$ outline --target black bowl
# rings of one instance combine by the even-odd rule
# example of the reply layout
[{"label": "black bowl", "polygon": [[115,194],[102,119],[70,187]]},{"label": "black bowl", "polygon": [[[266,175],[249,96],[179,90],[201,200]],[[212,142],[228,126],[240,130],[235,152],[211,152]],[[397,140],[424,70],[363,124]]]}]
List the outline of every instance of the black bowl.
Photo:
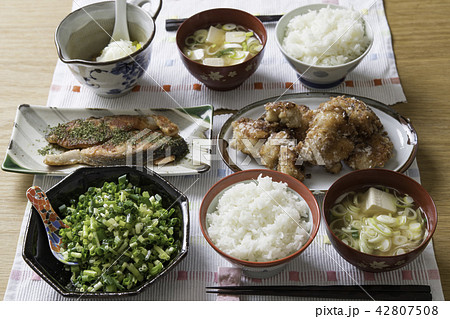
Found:
[{"label": "black bowl", "polygon": [[52,205],[55,209],[65,203],[71,198],[76,198],[87,191],[90,186],[99,187],[105,182],[117,181],[118,177],[127,174],[130,182],[153,194],[159,193],[162,197],[164,207],[179,205],[183,226],[182,250],[161,273],[154,277],[127,291],[115,292],[105,292],[83,293],[75,291],[72,287],[70,281],[71,273],[65,269],[65,265],[54,257],[50,250],[45,229],[37,211],[33,207],[29,218],[24,240],[22,255],[25,261],[38,275],[63,296],[70,297],[102,297],[123,296],[137,294],[162,277],[184,258],[188,251],[189,241],[189,213],[187,197],[160,176],[149,169],[124,166],[115,166],[111,167],[93,167],[81,168],[73,172],[51,188],[46,193]]}]

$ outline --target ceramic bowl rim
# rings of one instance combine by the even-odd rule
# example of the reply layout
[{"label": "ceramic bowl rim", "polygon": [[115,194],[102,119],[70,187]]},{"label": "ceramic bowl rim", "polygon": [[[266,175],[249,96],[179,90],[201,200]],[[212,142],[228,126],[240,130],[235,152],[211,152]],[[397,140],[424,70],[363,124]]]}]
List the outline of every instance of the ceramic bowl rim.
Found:
[{"label": "ceramic bowl rim", "polygon": [[373,34],[373,30],[371,26],[365,18],[361,16],[360,17],[364,22],[365,27],[371,31],[369,32],[364,32],[367,34],[372,34],[369,45],[365,51],[359,56],[355,59],[345,63],[337,65],[329,66],[309,64],[299,60],[286,52],[282,45],[281,41],[277,36],[279,28],[281,28],[281,23],[288,19],[291,19],[301,14],[290,17],[294,12],[311,8],[311,10],[316,10],[328,7],[336,9],[351,9],[340,5],[320,3],[316,3],[298,7],[284,14],[278,22],[275,28],[275,40],[280,51],[287,57],[296,63],[305,67],[309,68],[313,68],[324,71],[327,70],[337,70],[341,68],[350,67],[355,64],[359,63],[369,52],[373,46],[374,41]]},{"label": "ceramic bowl rim", "polygon": [[[242,266],[252,268],[263,268],[275,266],[285,263],[295,258],[305,251],[314,240],[319,230],[321,221],[320,208],[317,201],[312,193],[302,182],[291,176],[281,172],[265,169],[250,169],[233,173],[221,179],[214,184],[203,197],[199,211],[199,216],[200,226],[203,236],[210,246],[222,257]],[[209,206],[216,196],[212,197],[207,206],[205,200],[213,195],[210,195],[218,188],[222,188],[219,193],[228,187],[223,188],[221,185],[231,178],[241,175],[245,175],[249,174],[253,174],[273,177],[275,175],[283,178],[283,182],[289,181],[296,184],[305,191],[305,193],[313,200],[314,208],[307,204],[310,210],[310,218],[313,219],[313,210],[315,210],[317,215],[317,224],[314,224],[311,220],[311,228],[308,239],[302,247],[291,254],[282,258],[270,261],[262,262],[255,262],[243,260],[237,258],[225,253],[214,244],[209,236],[207,231],[204,227],[204,223],[206,227],[206,215]],[[250,180],[250,178],[245,178],[241,180],[228,186],[229,187]],[[292,190],[297,194],[306,201],[305,197]],[[201,217],[205,215],[205,219]]]},{"label": "ceramic bowl rim", "polygon": [[[350,172],[346,174],[333,183],[327,191],[324,196],[322,203],[321,215],[324,224],[328,231],[328,233],[332,235],[333,239],[341,245],[345,245],[352,253],[352,254],[365,256],[369,258],[383,259],[384,260],[396,259],[413,255],[416,251],[421,252],[428,244],[432,238],[437,227],[438,219],[438,215],[436,206],[431,196],[422,185],[410,177],[402,173],[380,168],[370,168],[368,169],[363,169]],[[356,174],[364,174],[367,170],[376,171],[382,174],[390,174],[397,177],[402,178],[412,184],[421,189],[429,200],[433,208],[431,213],[435,218],[435,222],[430,225],[430,229],[426,237],[418,247],[411,251],[400,255],[386,256],[375,255],[359,251],[346,244],[335,235],[330,226],[324,209],[327,196],[332,188],[339,184],[344,179],[346,179]],[[341,254],[339,250],[335,248],[336,251]],[[371,186],[371,183],[366,184]],[[428,217],[427,222],[428,224]]]},{"label": "ceramic bowl rim", "polygon": [[[256,58],[264,51],[267,44],[268,37],[266,28],[260,20],[255,16],[248,12],[239,9],[231,8],[214,8],[199,12],[193,15],[184,21],[179,27],[176,34],[176,41],[177,48],[180,54],[191,63],[200,67],[205,67],[214,69],[219,70],[227,70],[227,68],[234,68],[239,65],[252,62]],[[203,14],[207,14],[211,12],[220,11],[224,11],[224,10],[228,11],[232,11],[239,12],[248,16],[257,24],[259,24],[264,32],[264,37],[262,45],[263,45],[262,49],[256,54],[248,60],[234,65],[224,66],[215,66],[205,65],[191,59],[185,55],[182,48],[178,44],[178,39],[179,31],[192,19]]]},{"label": "ceramic bowl rim", "polygon": [[62,47],[59,42],[58,37],[59,32],[64,22],[68,20],[73,16],[81,11],[85,11],[87,7],[101,6],[110,5],[110,3],[114,3],[114,1],[104,1],[90,4],[77,9],[69,13],[58,25],[55,32],[54,39],[55,44],[57,51],[58,56],[63,63],[68,64],[80,64],[90,66],[105,66],[112,65],[116,63],[124,61],[131,58],[134,62],[134,58],[149,47],[155,36],[156,32],[156,25],[155,21],[156,17],[159,12],[157,12],[154,18],[145,10],[138,6],[128,2],[127,3],[128,6],[136,7],[137,9],[142,11],[151,21],[153,27],[153,31],[151,35],[144,44],[143,46],[134,52],[126,56],[114,60],[99,62],[95,61],[91,61],[80,59],[72,59],[64,57],[62,53]]}]

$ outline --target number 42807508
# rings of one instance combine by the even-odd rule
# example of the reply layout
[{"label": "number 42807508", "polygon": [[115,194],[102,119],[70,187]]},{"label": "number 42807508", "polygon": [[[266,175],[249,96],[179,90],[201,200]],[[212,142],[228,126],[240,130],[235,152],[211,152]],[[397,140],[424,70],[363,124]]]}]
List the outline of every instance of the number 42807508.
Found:
[{"label": "number 42807508", "polygon": [[427,316],[429,315],[434,316],[438,315],[438,306],[423,306],[419,305],[403,306],[388,306],[378,306],[375,311],[380,315],[385,316],[399,316],[397,315],[404,316],[402,315],[409,316],[419,316],[423,315]]}]

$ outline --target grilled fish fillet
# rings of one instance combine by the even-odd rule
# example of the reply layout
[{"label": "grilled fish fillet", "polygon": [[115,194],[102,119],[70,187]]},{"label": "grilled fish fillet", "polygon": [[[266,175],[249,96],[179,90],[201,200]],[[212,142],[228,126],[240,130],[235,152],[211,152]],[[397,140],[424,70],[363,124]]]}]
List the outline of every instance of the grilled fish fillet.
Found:
[{"label": "grilled fish fillet", "polygon": [[124,132],[147,129],[152,130],[161,130],[163,134],[170,136],[174,136],[178,134],[178,126],[163,116],[154,115],[149,117],[130,115],[119,115],[115,116],[109,116],[98,118],[78,119],[52,127],[46,137],[47,141],[53,144],[57,144],[62,147],[68,149],[76,149],[90,147],[95,145],[99,145]]},{"label": "grilled fish fillet", "polygon": [[75,149],[59,154],[46,155],[44,159],[45,164],[53,166],[59,166],[79,164],[83,164],[99,166],[104,165],[120,165],[129,164],[135,161],[142,161],[143,163],[154,162],[158,159],[164,158],[172,156],[176,159],[183,157],[188,151],[188,146],[184,139],[179,135],[173,136],[168,136],[159,131],[153,131],[147,129],[140,131],[135,131],[127,132],[128,138],[120,143],[110,141],[97,145],[82,149]]},{"label": "grilled fish fillet", "polygon": [[188,151],[188,146],[184,139],[178,135],[179,130],[177,125],[170,121],[167,117],[159,115],[146,116],[124,115],[119,115],[100,118],[77,119],[51,128],[46,138],[49,143],[56,144],[69,150],[63,153],[47,155],[44,159],[45,165],[58,166],[78,164],[83,164],[99,166],[104,165],[120,165],[133,163],[129,161],[139,161],[143,163],[154,162],[159,159],[170,159],[174,160],[183,157]]}]

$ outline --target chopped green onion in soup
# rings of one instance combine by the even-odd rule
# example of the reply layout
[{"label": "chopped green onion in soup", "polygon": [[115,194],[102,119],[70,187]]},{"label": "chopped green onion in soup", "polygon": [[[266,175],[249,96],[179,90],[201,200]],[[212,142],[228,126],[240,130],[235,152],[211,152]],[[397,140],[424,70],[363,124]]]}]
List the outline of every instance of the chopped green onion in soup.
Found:
[{"label": "chopped green onion in soup", "polygon": [[190,59],[209,66],[228,66],[238,64],[246,61],[256,55],[262,50],[263,46],[260,40],[255,36],[254,32],[246,29],[242,26],[228,23],[227,24],[211,26],[207,29],[199,29],[185,39],[185,46],[183,51],[186,56]]},{"label": "chopped green onion in soup", "polygon": [[427,234],[426,223],[423,212],[410,196],[402,194],[393,189],[384,189],[371,187],[358,192],[350,192],[338,198],[330,211],[331,220],[330,227],[335,235],[345,243],[355,249],[369,254],[387,256],[403,254],[413,250],[422,243]]}]

